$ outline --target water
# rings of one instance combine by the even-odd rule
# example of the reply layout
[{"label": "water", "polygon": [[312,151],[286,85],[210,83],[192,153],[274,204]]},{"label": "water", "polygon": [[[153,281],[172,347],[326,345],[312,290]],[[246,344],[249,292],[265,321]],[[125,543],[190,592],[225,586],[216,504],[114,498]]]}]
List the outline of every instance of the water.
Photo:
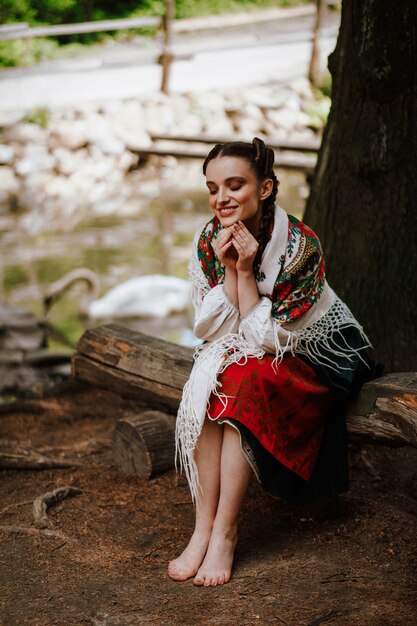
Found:
[{"label": "water", "polygon": [[[191,250],[192,237],[197,227],[211,217],[202,176],[196,176],[195,185],[185,188],[180,179],[176,187],[174,175],[167,186],[162,185],[159,196],[150,200],[148,206],[136,216],[122,217],[117,215],[86,218],[69,233],[64,230],[30,235],[19,227],[19,216],[8,216],[0,225],[0,239],[2,254],[2,277],[3,295],[7,304],[21,306],[43,318],[42,296],[47,285],[79,266],[94,270],[100,280],[100,295],[117,284],[133,276],[159,273],[187,278],[187,265]],[[79,314],[79,302],[87,297],[86,284],[75,284],[53,307],[47,318],[55,330],[50,336],[49,346],[62,348],[65,344],[71,349],[87,327],[96,326],[114,320],[82,320]],[[193,338],[191,329],[193,314],[191,310],[181,315],[176,315],[164,320],[152,319],[123,319],[116,322],[177,343],[189,344]],[[301,218],[304,209],[305,199],[308,190],[302,172],[277,172],[280,180],[279,203],[289,212]]]}]

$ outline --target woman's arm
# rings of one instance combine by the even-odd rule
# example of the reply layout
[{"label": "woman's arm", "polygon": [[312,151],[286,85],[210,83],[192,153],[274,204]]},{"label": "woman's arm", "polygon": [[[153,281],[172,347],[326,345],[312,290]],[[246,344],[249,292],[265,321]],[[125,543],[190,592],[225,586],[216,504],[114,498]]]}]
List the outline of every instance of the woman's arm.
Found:
[{"label": "woman's arm", "polygon": [[[209,341],[213,341],[227,334],[238,332],[240,319],[237,303],[237,275],[233,264],[226,267],[225,282],[210,289],[200,264],[197,250],[198,238],[194,238],[193,253],[189,268],[190,277],[193,283],[193,302],[195,310],[195,316],[194,333],[198,338]],[[226,239],[226,233],[221,236],[222,230],[215,243],[228,249],[230,245],[226,246],[230,237]]]},{"label": "woman's arm", "polygon": [[213,341],[225,335],[238,332],[240,319],[239,310],[236,304],[230,298],[226,292],[223,285],[217,285],[210,290],[201,300],[199,306],[195,306],[195,316],[194,333],[198,338],[209,341]]}]

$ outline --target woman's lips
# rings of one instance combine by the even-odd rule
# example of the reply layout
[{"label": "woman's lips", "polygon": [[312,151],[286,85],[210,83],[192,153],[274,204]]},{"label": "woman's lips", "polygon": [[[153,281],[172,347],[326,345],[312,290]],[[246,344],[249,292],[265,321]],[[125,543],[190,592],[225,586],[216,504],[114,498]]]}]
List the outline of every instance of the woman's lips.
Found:
[{"label": "woman's lips", "polygon": [[218,209],[218,210],[221,216],[225,216],[229,215],[235,211],[238,207],[222,207]]}]

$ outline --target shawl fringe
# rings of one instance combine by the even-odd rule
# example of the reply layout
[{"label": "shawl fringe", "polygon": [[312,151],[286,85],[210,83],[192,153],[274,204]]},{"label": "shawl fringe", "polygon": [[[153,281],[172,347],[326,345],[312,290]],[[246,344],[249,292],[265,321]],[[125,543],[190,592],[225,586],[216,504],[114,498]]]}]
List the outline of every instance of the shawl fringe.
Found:
[{"label": "shawl fringe", "polygon": [[219,397],[225,410],[227,405],[227,396],[221,392],[221,384],[218,380],[218,376],[232,363],[245,364],[248,358],[261,358],[265,355],[263,350],[250,345],[242,336],[235,334],[229,334],[215,341],[207,343],[197,347],[194,354],[194,364],[189,378],[183,389],[183,393],[176,421],[176,449],[175,462],[176,468],[185,472],[194,502],[200,490],[197,468],[194,458],[194,452],[209,406],[211,393]]}]

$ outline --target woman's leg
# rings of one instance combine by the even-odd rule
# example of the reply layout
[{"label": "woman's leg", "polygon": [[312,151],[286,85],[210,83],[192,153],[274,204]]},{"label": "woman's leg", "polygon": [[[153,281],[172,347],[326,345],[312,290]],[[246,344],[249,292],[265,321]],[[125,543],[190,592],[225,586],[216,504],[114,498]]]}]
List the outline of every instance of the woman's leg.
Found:
[{"label": "woman's leg", "polygon": [[240,436],[237,430],[225,424],[221,451],[220,476],[220,493],[217,510],[206,555],[194,579],[194,584],[208,586],[227,583],[230,579],[237,536],[237,519],[252,473],[252,469],[241,451]]},{"label": "woman's leg", "polygon": [[179,557],[168,564],[168,575],[175,580],[185,580],[195,575],[204,558],[210,538],[217,509],[220,489],[220,469],[223,432],[224,428],[217,423],[206,419],[197,443],[195,457],[201,489],[196,499],[196,512],[195,529],[188,545]]}]

